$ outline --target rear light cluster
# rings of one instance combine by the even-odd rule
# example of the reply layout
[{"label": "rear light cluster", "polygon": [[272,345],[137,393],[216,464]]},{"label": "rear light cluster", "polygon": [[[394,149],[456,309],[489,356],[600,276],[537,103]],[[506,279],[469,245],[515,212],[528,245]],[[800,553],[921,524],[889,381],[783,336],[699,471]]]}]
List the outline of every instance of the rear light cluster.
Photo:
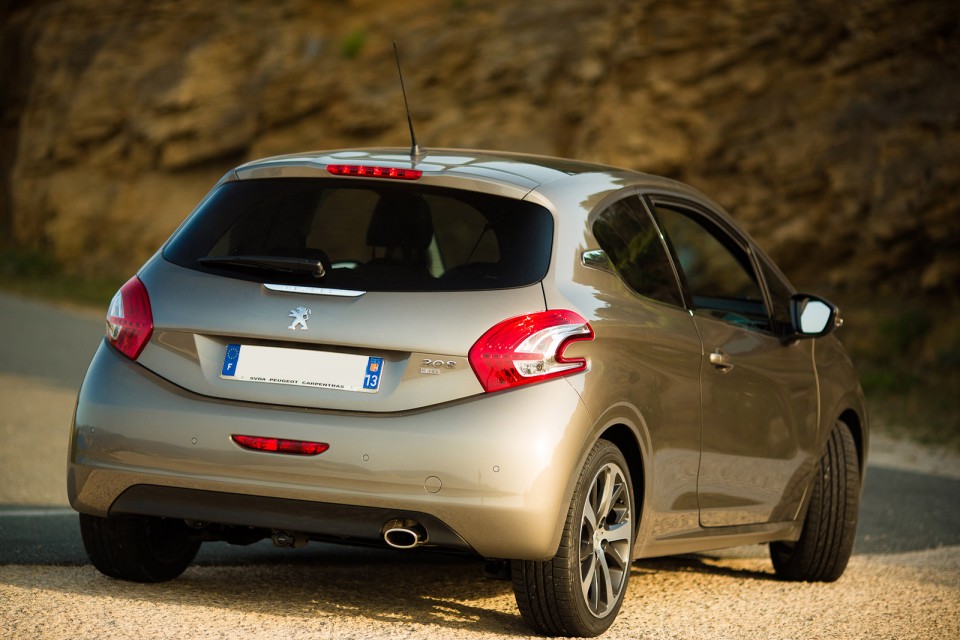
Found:
[{"label": "rear light cluster", "polygon": [[284,439],[268,437],[241,435],[232,435],[232,440],[242,447],[255,450],[277,453],[312,456],[325,452],[329,447],[328,443]]},{"label": "rear light cluster", "polygon": [[566,358],[563,351],[574,342],[594,339],[594,333],[587,321],[578,314],[568,310],[551,310],[515,317],[499,323],[487,331],[470,349],[468,359],[481,384],[486,392],[498,391],[587,370],[586,358]]},{"label": "rear light cluster", "polygon": [[422,171],[417,170],[392,167],[358,165],[336,164],[332,164],[327,166],[327,171],[333,175],[344,176],[372,177],[405,180],[418,180],[422,175]]},{"label": "rear light cluster", "polygon": [[145,287],[138,277],[134,276],[116,293],[111,302],[106,317],[106,336],[109,342],[128,358],[136,360],[151,337],[154,326],[149,298]]}]

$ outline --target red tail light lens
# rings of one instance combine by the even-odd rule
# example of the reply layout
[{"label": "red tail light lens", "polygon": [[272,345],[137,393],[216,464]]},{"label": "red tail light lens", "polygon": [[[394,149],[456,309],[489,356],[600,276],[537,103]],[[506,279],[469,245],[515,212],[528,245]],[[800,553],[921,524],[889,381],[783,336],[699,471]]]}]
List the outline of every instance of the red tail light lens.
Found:
[{"label": "red tail light lens", "polygon": [[244,435],[232,435],[232,440],[244,448],[268,452],[311,456],[320,454],[329,449],[328,443],[284,439]]},{"label": "red tail light lens", "polygon": [[417,170],[392,167],[358,165],[336,164],[327,165],[327,171],[333,175],[346,176],[372,177],[405,180],[418,180],[422,175],[422,171]]},{"label": "red tail light lens", "polygon": [[146,288],[138,277],[134,276],[116,293],[110,304],[106,319],[106,333],[108,341],[122,353],[132,360],[136,360],[151,337],[154,327],[150,303]]},{"label": "red tail light lens", "polygon": [[586,370],[587,362],[585,358],[565,358],[563,352],[573,342],[593,339],[594,333],[587,321],[576,313],[568,310],[552,310],[512,318],[495,325],[478,340],[469,351],[469,362],[485,391],[492,392],[541,381]]}]

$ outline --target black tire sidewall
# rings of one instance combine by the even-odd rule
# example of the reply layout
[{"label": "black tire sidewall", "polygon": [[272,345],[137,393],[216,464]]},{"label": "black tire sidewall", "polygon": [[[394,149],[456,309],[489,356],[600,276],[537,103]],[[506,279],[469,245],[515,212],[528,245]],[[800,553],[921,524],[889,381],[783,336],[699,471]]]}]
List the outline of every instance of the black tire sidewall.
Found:
[{"label": "black tire sidewall", "polygon": [[811,496],[800,537],[794,544],[775,542],[770,545],[771,558],[778,577],[788,580],[830,582],[838,579],[845,569],[854,545],[860,494],[860,471],[856,445],[849,427],[841,421],[837,421],[818,461],[811,489]]},{"label": "black tire sidewall", "polygon": [[190,538],[185,525],[180,521],[142,516],[123,515],[104,518],[80,514],[81,534],[87,554],[93,565],[102,573],[110,577],[131,581],[148,583],[168,581],[178,577],[192,561],[200,547],[200,542]]}]

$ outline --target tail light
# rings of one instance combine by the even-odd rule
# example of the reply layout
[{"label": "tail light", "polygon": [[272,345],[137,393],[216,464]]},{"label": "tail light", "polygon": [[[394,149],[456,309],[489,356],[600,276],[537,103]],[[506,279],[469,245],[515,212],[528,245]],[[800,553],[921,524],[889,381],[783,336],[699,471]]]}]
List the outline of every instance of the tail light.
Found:
[{"label": "tail light", "polygon": [[576,313],[568,310],[552,310],[515,317],[499,323],[487,331],[471,348],[468,355],[470,364],[486,392],[493,392],[587,370],[586,358],[565,358],[564,351],[573,342],[593,339],[594,333],[587,321]]},{"label": "tail light", "polygon": [[108,341],[122,353],[134,361],[138,358],[153,332],[153,321],[150,303],[146,288],[138,277],[134,276],[122,286],[112,299],[106,316],[106,333]]}]

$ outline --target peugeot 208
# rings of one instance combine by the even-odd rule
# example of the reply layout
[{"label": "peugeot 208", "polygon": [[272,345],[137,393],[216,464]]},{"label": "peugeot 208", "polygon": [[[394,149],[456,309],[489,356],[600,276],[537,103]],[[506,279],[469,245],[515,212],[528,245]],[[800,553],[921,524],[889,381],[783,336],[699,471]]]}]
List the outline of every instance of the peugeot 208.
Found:
[{"label": "peugeot 208", "polygon": [[431,150],[419,155],[389,149],[323,152],[272,158],[245,164],[226,174],[158,252],[119,290],[108,310],[106,335],[83,382],[72,428],[68,488],[89,557],[101,573],[147,583],[175,578],[189,565],[203,540],[245,543],[268,537],[281,546],[318,540],[451,549],[509,562],[519,611],[530,626],[549,635],[595,636],[611,625],[623,601],[633,559],[768,542],[776,574],[788,579],[833,581],[844,571],[853,543],[869,431],[864,401],[850,361],[832,331],[841,323],[836,307],[819,297],[796,292],[773,263],[719,206],[689,186],[643,173],[560,159],[475,151]]}]

